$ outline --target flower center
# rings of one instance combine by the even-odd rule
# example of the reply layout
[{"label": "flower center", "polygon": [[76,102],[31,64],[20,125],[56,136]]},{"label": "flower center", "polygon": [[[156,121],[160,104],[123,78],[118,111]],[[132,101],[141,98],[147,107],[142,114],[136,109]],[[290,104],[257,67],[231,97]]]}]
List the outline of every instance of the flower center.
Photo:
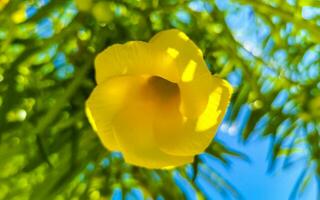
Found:
[{"label": "flower center", "polygon": [[153,76],[148,79],[148,85],[154,95],[158,97],[162,100],[168,100],[174,97],[179,97],[180,92],[177,84],[169,81],[165,79],[158,76]]}]

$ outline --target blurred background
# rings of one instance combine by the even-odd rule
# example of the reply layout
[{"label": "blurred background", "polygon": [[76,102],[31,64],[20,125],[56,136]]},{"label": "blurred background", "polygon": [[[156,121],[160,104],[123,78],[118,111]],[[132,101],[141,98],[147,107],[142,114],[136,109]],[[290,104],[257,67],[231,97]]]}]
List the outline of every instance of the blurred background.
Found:
[{"label": "blurred background", "polygon": [[[36,200],[52,199],[56,200],[141,199],[230,199],[269,200],[300,199],[313,200],[320,199],[320,0],[122,0],[107,1],[103,0],[0,0],[0,200]],[[170,28],[177,28],[183,31],[201,48],[210,71],[228,80],[234,87],[235,92],[227,114],[214,140],[204,153],[198,156],[193,164],[168,171],[148,170],[125,164],[120,154],[108,152],[103,148],[84,115],[84,102],[95,85],[93,63],[96,54],[111,44],[135,40],[147,41],[157,32]]]}]

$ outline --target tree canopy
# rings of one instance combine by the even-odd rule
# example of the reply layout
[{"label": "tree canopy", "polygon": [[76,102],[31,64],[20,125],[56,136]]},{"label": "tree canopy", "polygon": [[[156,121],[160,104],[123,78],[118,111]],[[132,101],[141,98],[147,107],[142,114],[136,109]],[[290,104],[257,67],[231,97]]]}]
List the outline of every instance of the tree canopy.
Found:
[{"label": "tree canopy", "polygon": [[[187,192],[177,184],[177,179],[182,180],[193,189],[199,199],[206,198],[193,179],[202,178],[211,183],[212,188],[224,195],[237,199],[241,198],[236,186],[219,174],[202,159],[197,158],[193,164],[167,171],[144,169],[125,164],[120,154],[108,152],[102,145],[89,124],[84,112],[84,103],[95,85],[93,61],[97,54],[110,45],[135,40],[147,41],[156,33],[164,29],[177,28],[186,33],[203,51],[205,60],[212,74],[228,79],[234,87],[234,92],[229,110],[224,122],[230,129],[235,128],[241,132],[241,137],[244,143],[255,135],[263,138],[271,137],[273,142],[270,148],[271,156],[269,168],[271,172],[276,164],[284,170],[299,161],[304,162],[305,167],[292,190],[292,197],[303,191],[314,177],[320,182],[320,1],[316,0],[191,0],[74,0],[28,0],[24,1],[12,0],[0,0],[0,199],[108,199],[120,192],[123,197],[136,195],[156,199],[182,199],[187,197]],[[242,159],[246,162],[247,156],[218,140],[214,140],[205,152],[228,166],[231,159]],[[249,110],[241,124],[235,123],[243,106]]]}]

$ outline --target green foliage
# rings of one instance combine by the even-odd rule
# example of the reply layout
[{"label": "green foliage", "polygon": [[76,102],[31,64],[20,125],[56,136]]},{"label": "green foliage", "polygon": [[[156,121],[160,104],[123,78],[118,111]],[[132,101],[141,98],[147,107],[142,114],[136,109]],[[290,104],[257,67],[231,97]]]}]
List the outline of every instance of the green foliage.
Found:
[{"label": "green foliage", "polygon": [[[301,0],[290,4],[283,0],[262,1],[239,0],[233,2],[234,12],[246,6],[253,8],[257,28],[268,27],[271,31],[260,41],[262,49],[267,49],[261,55],[250,51],[227,24],[228,11],[218,9],[216,0],[201,0],[213,8],[200,11],[190,8],[190,1],[178,0],[113,1],[95,0],[38,1],[32,0],[25,1],[11,0],[6,4],[0,0],[0,199],[101,199],[109,199],[115,189],[121,189],[125,193],[135,188],[141,189],[145,198],[161,196],[167,199],[182,199],[184,194],[174,182],[173,174],[179,172],[195,189],[200,199],[204,196],[187,172],[190,168],[209,181],[222,195],[229,192],[236,198],[241,197],[228,181],[224,180],[214,169],[210,169],[201,159],[197,159],[195,165],[181,168],[174,171],[152,171],[126,165],[118,154],[107,152],[102,146],[88,123],[84,113],[84,103],[94,85],[93,60],[96,54],[111,44],[134,40],[147,40],[158,31],[174,27],[181,29],[189,35],[202,50],[212,73],[225,77],[235,71],[240,71],[243,77],[240,85],[236,87],[232,102],[232,111],[230,120],[234,120],[243,105],[249,105],[253,111],[242,133],[244,142],[255,134],[265,137],[271,136],[273,140],[270,170],[277,162],[279,157],[284,157],[283,168],[290,166],[300,156],[305,156],[306,170],[302,172],[292,195],[303,190],[313,176],[320,177],[320,108],[320,39],[319,16],[307,19],[302,16],[302,10],[306,7],[320,8],[319,1]],[[247,160],[246,156],[215,140],[206,152],[226,164],[235,157]],[[276,107],[273,103],[278,94],[285,90],[289,95],[284,105]],[[310,50],[318,56],[310,63],[303,61]],[[302,75],[311,68],[318,70],[316,75]],[[188,16],[188,22],[179,17],[179,13]],[[261,128],[258,123],[264,119],[268,122]],[[277,55],[283,51],[285,55],[283,59],[278,59]],[[267,91],[262,90],[265,84],[271,86]],[[267,68],[272,74],[264,73]],[[308,152],[302,149],[304,144]]]}]

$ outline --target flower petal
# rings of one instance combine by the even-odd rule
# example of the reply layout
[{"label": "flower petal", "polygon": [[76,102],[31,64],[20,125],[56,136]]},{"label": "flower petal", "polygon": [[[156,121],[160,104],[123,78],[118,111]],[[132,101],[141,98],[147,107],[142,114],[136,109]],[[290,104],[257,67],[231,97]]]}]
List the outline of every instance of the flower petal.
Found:
[{"label": "flower petal", "polygon": [[181,105],[180,109],[183,114],[188,117],[197,117],[204,110],[207,103],[207,99],[209,95],[211,90],[211,85],[207,83],[210,81],[211,75],[203,58],[201,50],[189,39],[187,35],[180,31],[175,29],[170,29],[172,30],[163,31],[157,34],[150,40],[150,44],[161,51],[168,55],[170,57],[175,61],[170,65],[178,70],[179,82],[181,93]]},{"label": "flower petal", "polygon": [[88,118],[93,127],[97,133],[104,146],[111,150],[120,150],[118,143],[114,135],[114,131],[112,125],[112,121],[115,115],[123,106],[129,102],[128,98],[133,91],[140,85],[139,81],[141,81],[139,77],[124,76],[121,76],[108,79],[96,86],[96,87],[91,94],[86,103],[86,110]]},{"label": "flower petal", "polygon": [[95,60],[96,80],[98,85],[99,84],[110,77],[114,76],[123,75],[153,75],[162,77],[169,80],[177,80],[177,71],[170,66],[170,58],[163,56],[160,51],[149,44],[145,42],[139,41],[132,41],[124,44],[116,44],[109,47],[105,50],[98,54]]},{"label": "flower petal", "polygon": [[178,110],[172,110],[170,114],[159,112],[157,114],[154,127],[156,140],[161,150],[169,154],[183,156],[193,155],[198,154],[204,151],[210,143],[216,132],[218,127],[222,120],[229,102],[232,93],[232,89],[229,83],[217,77],[211,78],[213,88],[209,97],[209,101],[205,109],[197,119],[183,117]]},{"label": "flower petal", "polygon": [[193,162],[193,156],[176,156],[165,153],[159,149],[153,133],[154,111],[156,106],[159,106],[153,98],[157,98],[158,97],[147,96],[151,93],[146,94],[146,89],[144,85],[142,85],[141,90],[131,96],[131,101],[123,110],[119,112],[115,118],[113,123],[116,137],[122,150],[123,155],[126,162],[132,164],[149,168],[163,168],[171,166],[177,166]]}]

